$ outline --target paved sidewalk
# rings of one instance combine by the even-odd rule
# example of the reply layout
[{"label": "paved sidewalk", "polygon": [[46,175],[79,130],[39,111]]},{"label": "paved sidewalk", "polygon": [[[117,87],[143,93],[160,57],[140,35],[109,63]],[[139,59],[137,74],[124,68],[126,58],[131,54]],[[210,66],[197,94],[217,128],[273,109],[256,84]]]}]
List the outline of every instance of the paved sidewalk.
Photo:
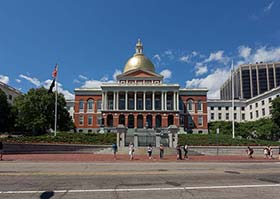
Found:
[{"label": "paved sidewalk", "polygon": [[123,154],[117,155],[117,159],[114,161],[113,155],[107,154],[19,154],[15,155],[16,154],[3,155],[3,161],[0,162],[11,161],[30,161],[34,162],[38,161],[48,161],[83,162],[189,162],[187,161],[194,162],[280,162],[278,158],[270,159],[265,159],[259,156],[252,159],[250,159],[246,156],[229,155],[227,156],[189,156],[189,160],[176,160],[176,156],[172,155],[166,155],[163,160],[160,160],[158,156],[154,156],[154,158],[150,161],[146,155],[136,155],[134,160],[129,160],[129,156]]}]

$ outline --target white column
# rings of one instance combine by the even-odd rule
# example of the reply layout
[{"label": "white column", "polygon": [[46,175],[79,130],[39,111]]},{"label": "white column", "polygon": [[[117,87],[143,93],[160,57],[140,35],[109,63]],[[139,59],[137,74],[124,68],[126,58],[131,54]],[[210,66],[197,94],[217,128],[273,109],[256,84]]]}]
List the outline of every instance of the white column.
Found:
[{"label": "white column", "polygon": [[119,91],[117,91],[116,96],[116,110],[120,109],[119,108]]},{"label": "white column", "polygon": [[115,105],[116,107],[116,101],[115,103],[116,99],[116,94],[114,90],[113,95],[113,110],[117,109],[116,108]]},{"label": "white column", "polygon": [[155,91],[153,91],[152,94],[152,110],[155,110]]},{"label": "white column", "polygon": [[137,100],[137,92],[135,90],[134,95],[134,110],[136,110]]},{"label": "white column", "polygon": [[176,94],[173,90],[173,110],[176,110],[176,97],[175,96]]},{"label": "white column", "polygon": [[167,92],[165,92],[164,95],[164,110],[167,110]]},{"label": "white column", "polygon": [[105,96],[103,91],[102,93],[102,108],[104,111],[105,107]]},{"label": "white column", "polygon": [[107,100],[107,91],[105,91],[105,105],[104,109],[107,110],[108,105]]},{"label": "white column", "polygon": [[125,109],[126,111],[128,107],[127,104],[128,96],[128,92],[126,90],[125,92]]},{"label": "white column", "polygon": [[161,92],[161,110],[164,110],[164,103],[163,99],[164,97],[163,92]]},{"label": "white column", "polygon": [[[146,110],[146,91],[143,91],[143,110]],[[145,124],[144,123],[144,125],[145,125]]]},{"label": "white column", "polygon": [[177,112],[179,109],[179,92],[176,93],[177,97]]}]

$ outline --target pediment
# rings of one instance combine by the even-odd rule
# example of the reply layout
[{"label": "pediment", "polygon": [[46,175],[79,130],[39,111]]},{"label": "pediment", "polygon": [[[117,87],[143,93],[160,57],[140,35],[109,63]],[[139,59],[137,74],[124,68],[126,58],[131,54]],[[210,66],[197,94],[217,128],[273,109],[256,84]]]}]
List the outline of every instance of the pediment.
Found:
[{"label": "pediment", "polygon": [[118,75],[117,79],[122,78],[134,78],[132,77],[139,78],[162,78],[162,75],[157,74],[152,72],[140,69],[134,69],[136,70],[131,70],[125,73]]}]

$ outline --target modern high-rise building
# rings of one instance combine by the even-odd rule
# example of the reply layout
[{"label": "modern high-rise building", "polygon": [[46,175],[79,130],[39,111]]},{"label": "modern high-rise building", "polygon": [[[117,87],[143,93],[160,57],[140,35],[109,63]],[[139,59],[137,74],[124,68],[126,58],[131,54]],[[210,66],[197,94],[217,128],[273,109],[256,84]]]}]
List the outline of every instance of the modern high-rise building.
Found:
[{"label": "modern high-rise building", "polygon": [[[268,63],[264,63],[260,62],[255,64],[247,64],[241,65],[235,70],[233,74],[234,78],[234,99],[249,99],[271,90],[275,88],[280,86],[280,62]],[[220,95],[222,100],[228,100],[232,99],[232,81],[230,77],[222,86],[220,89]]]},{"label": "modern high-rise building", "polygon": [[117,81],[114,83],[103,83],[100,88],[75,88],[74,120],[76,127],[79,132],[98,132],[102,128],[112,131],[120,124],[130,129],[166,129],[173,124],[184,132],[204,133],[208,133],[207,114],[207,88],[198,88],[194,89],[180,88],[179,84],[168,84],[163,82],[163,76],[157,73],[153,64],[143,53],[143,46],[140,39],[136,45],[136,52],[127,62],[124,67],[123,73],[117,76]]}]

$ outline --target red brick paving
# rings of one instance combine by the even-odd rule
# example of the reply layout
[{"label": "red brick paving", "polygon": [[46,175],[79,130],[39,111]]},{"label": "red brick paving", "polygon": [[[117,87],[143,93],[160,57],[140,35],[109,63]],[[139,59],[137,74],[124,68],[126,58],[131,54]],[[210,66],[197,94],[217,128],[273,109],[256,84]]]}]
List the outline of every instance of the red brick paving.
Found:
[{"label": "red brick paving", "polygon": [[134,160],[130,161],[128,155],[121,154],[117,156],[117,160],[114,160],[113,155],[107,154],[15,154],[8,154],[3,156],[3,161],[30,161],[34,162],[38,161],[54,161],[89,162],[279,162],[278,157],[273,159],[265,159],[262,157],[255,157],[252,159],[250,159],[246,156],[231,155],[225,156],[190,156],[188,160],[176,160],[176,156],[172,155],[166,155],[163,160],[160,160],[158,156],[154,156],[154,160],[149,160],[146,155],[136,155]]}]

